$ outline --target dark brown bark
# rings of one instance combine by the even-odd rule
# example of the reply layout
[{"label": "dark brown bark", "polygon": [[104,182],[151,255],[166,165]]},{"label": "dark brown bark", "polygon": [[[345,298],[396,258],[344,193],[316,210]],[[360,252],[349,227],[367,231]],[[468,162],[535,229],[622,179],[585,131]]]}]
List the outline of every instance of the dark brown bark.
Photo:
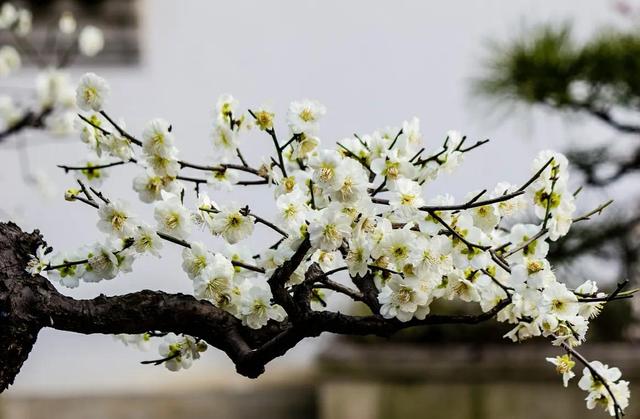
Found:
[{"label": "dark brown bark", "polygon": [[43,242],[37,230],[30,234],[23,233],[15,224],[0,224],[0,391],[6,389],[13,381],[35,343],[42,319],[38,319],[31,311],[29,306],[40,296],[40,280],[31,277],[24,271],[30,252]]},{"label": "dark brown bark", "polygon": [[[311,291],[324,274],[316,263],[307,272],[303,283],[289,290],[284,284],[302,260],[310,244],[305,240],[291,260],[285,263],[268,281],[273,291],[274,299],[286,309],[289,319],[281,323],[271,322],[261,330],[251,330],[230,314],[206,301],[187,295],[145,290],[120,296],[107,297],[102,295],[90,300],[77,300],[59,293],[47,279],[41,276],[32,276],[24,270],[31,256],[44,241],[38,231],[26,233],[13,223],[0,223],[0,392],[11,385],[35,343],[39,331],[45,327],[86,334],[136,334],[151,331],[182,333],[203,339],[212,346],[224,351],[235,364],[238,373],[253,378],[263,373],[265,365],[275,358],[283,355],[304,338],[317,336],[324,332],[343,334],[388,336],[404,328],[432,324],[459,323],[473,324],[490,319],[509,303],[505,300],[489,312],[478,315],[429,315],[423,320],[414,320],[405,323],[376,316],[353,316],[327,311],[321,312],[310,310]],[[374,299],[373,289],[360,285]]]}]

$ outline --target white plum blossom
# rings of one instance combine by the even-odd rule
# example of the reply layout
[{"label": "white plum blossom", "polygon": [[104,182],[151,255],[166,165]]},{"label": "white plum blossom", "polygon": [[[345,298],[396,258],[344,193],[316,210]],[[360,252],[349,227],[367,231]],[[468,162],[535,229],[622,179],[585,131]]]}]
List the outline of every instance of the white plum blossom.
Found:
[{"label": "white plum blossom", "polygon": [[[45,108],[58,106],[61,110],[66,109],[75,109],[75,93],[68,74],[61,70],[50,68],[38,73],[36,80],[36,88],[39,104]],[[62,115],[68,114],[70,112],[62,112]]]},{"label": "white plum blossom", "polygon": [[[340,253],[337,251],[332,251],[318,250],[313,253],[309,259],[309,262],[316,262],[320,267],[323,271],[328,271],[333,269],[338,268],[339,264],[342,260]],[[304,274],[304,272],[301,273]]]},{"label": "white plum blossom", "polygon": [[0,117],[3,121],[5,126],[10,127],[14,126],[23,116],[25,111],[18,106],[13,100],[10,96],[4,95],[0,95]]},{"label": "white plum blossom", "polygon": [[496,205],[484,205],[482,206],[478,206],[473,208],[470,212],[473,219],[473,224],[484,232],[487,233],[493,231],[498,224],[500,220],[499,212]]},{"label": "white plum blossom", "polygon": [[[441,223],[434,218],[430,212],[422,212],[417,218],[417,220],[420,231],[426,234],[433,235],[442,229]],[[453,205],[455,201],[452,195],[447,194],[443,195],[437,195],[426,203],[430,206],[442,206]],[[451,213],[448,211],[435,211],[433,212],[445,222],[449,224],[451,223]]]},{"label": "white plum blossom", "polygon": [[332,199],[347,204],[351,204],[357,202],[366,194],[369,183],[366,173],[361,164],[351,159],[347,159],[342,161],[334,183],[331,189],[332,195]]},{"label": "white plum blossom", "polygon": [[242,293],[242,298],[240,314],[242,319],[243,324],[253,329],[259,329],[267,324],[268,320],[282,321],[287,316],[284,310],[280,305],[271,305],[272,294],[268,287],[260,286],[253,286]]},{"label": "white plum blossom", "polygon": [[453,130],[447,131],[447,148],[446,153],[442,156],[442,160],[441,167],[444,172],[450,173],[456,168],[457,168],[464,158],[464,154],[457,149],[463,140],[463,135],[459,131]]},{"label": "white plum blossom", "polygon": [[402,122],[402,132],[398,138],[398,149],[404,152],[411,158],[422,144],[422,135],[420,131],[420,122],[417,117],[413,117],[411,120]]},{"label": "white plum blossom", "polygon": [[522,224],[518,223],[511,227],[510,233],[507,240],[512,244],[513,248],[521,248],[523,249],[509,256],[510,260],[517,262],[522,260],[523,258],[538,259],[545,258],[548,252],[549,246],[547,242],[542,238],[532,241],[531,241],[540,231],[540,226],[532,224]]},{"label": "white plum blossom", "polygon": [[544,294],[545,300],[548,305],[547,310],[560,320],[571,320],[578,314],[579,308],[579,304],[576,295],[567,289],[566,285],[556,282],[555,282],[544,288]]},{"label": "white plum blossom", "polygon": [[417,275],[424,273],[436,273],[439,277],[450,273],[453,269],[453,259],[451,255],[452,247],[451,241],[441,235],[429,238],[418,238],[416,243],[421,250],[417,252],[415,258],[412,262]]},{"label": "white plum blossom", "polygon": [[13,25],[16,20],[18,15],[18,11],[14,5],[10,2],[6,2],[1,5],[0,11],[0,29],[8,29],[12,25]]},{"label": "white plum blossom", "polygon": [[145,154],[144,161],[147,167],[153,171],[157,175],[163,177],[167,177],[173,180],[176,178],[180,169],[180,166],[177,160],[177,148],[173,147],[167,147],[164,154]]},{"label": "white plum blossom", "polygon": [[69,288],[75,288],[79,286],[79,282],[85,273],[85,264],[74,263],[75,261],[82,260],[82,256],[79,252],[65,253],[63,252],[52,257],[50,262],[52,266],[61,266],[58,268],[47,271],[48,278],[58,281],[63,286]]},{"label": "white plum blossom", "polygon": [[418,208],[424,205],[424,200],[421,195],[421,187],[417,182],[403,178],[395,182],[393,189],[392,195],[389,201],[391,207],[397,211],[403,218],[410,218],[418,213]]},{"label": "white plum blossom", "polygon": [[321,187],[326,188],[329,190],[336,190],[339,186],[338,169],[340,166],[342,158],[337,151],[329,150],[322,150],[310,160],[309,164],[314,169],[313,174],[313,181]]},{"label": "white plum blossom", "polygon": [[79,131],[81,141],[87,145],[91,153],[99,157],[103,156],[102,144],[104,140],[104,133],[99,129],[102,128],[103,122],[99,114],[92,113],[85,118],[92,124],[89,124],[82,120],[78,119],[74,120],[74,127],[76,131]]},{"label": "white plum blossom", "polygon": [[386,318],[398,318],[398,320],[405,322],[410,320],[414,317],[423,319],[428,312],[428,295],[418,285],[415,280],[410,280],[394,275],[386,284],[381,291],[378,298],[381,305],[380,314]]},{"label": "white plum blossom", "polygon": [[188,369],[192,365],[193,361],[200,358],[200,353],[205,351],[208,348],[204,342],[185,335],[180,336],[170,333],[165,336],[163,341],[159,346],[159,354],[166,360],[164,364],[167,369],[174,372],[183,369]]},{"label": "white plum blossom", "polygon": [[97,112],[101,110],[103,107],[110,90],[110,88],[106,80],[93,73],[87,73],[81,78],[76,91],[76,103],[79,108],[86,111],[92,110]]},{"label": "white plum blossom", "polygon": [[306,159],[315,153],[321,141],[318,137],[308,133],[301,133],[296,140],[292,145],[292,149],[290,157],[291,160],[295,161],[298,159]]},{"label": "white plum blossom", "polygon": [[508,280],[509,284],[513,287],[520,290],[526,287],[534,289],[539,289],[547,287],[556,281],[547,259],[526,258],[523,259],[521,264],[514,265],[511,270],[511,275]]},{"label": "white plum blossom", "polygon": [[109,280],[115,278],[119,271],[118,264],[119,266],[118,258],[110,246],[97,244],[88,250],[87,262],[85,265],[85,272],[83,278],[85,282],[98,282],[102,280]]},{"label": "white plum blossom", "polygon": [[276,217],[276,221],[281,225],[285,226],[287,231],[294,231],[299,230],[306,220],[310,211],[306,203],[306,197],[298,190],[296,190],[291,193],[281,195],[277,198],[276,203],[278,210]]},{"label": "white plum blossom", "polygon": [[219,124],[214,126],[214,129],[212,134],[214,149],[217,156],[222,157],[228,157],[233,156],[238,146],[237,134],[236,131],[231,129],[229,125],[225,124]]},{"label": "white plum blossom", "polygon": [[21,59],[19,53],[13,46],[5,45],[0,48],[0,77],[5,77],[19,69],[21,65]]},{"label": "white plum blossom", "polygon": [[262,106],[253,111],[256,121],[256,125],[259,129],[264,131],[273,129],[273,125],[275,114],[270,107]]},{"label": "white plum blossom", "polygon": [[386,234],[380,243],[380,245],[375,248],[372,253],[376,258],[385,257],[392,261],[398,269],[402,269],[404,265],[413,261],[413,251],[414,247],[412,244],[415,237],[409,225],[401,229],[394,229]]},{"label": "white plum blossom", "polygon": [[568,233],[573,221],[573,215],[576,208],[574,202],[573,194],[565,194],[562,201],[556,210],[553,211],[549,222],[549,236],[550,240],[555,241],[564,236]]},{"label": "white plum blossom", "polygon": [[96,27],[91,25],[86,25],[81,31],[79,35],[78,42],[79,49],[82,54],[89,57],[92,57],[98,54],[104,47],[104,36],[102,30]]},{"label": "white plum blossom", "polygon": [[122,334],[114,335],[114,339],[121,342],[126,346],[131,346],[136,348],[141,351],[148,351],[151,346],[151,340],[152,336],[148,333],[144,333],[140,334]]},{"label": "white plum blossom", "polygon": [[[225,243],[221,253],[225,257],[232,262],[238,262],[248,264],[255,264],[253,254],[249,248],[240,244],[231,244]],[[239,266],[234,266],[235,273],[234,278],[239,279],[248,277],[255,274]]]},{"label": "white plum blossom", "polygon": [[350,275],[364,277],[369,270],[368,263],[371,253],[371,246],[367,239],[361,236],[357,236],[350,241],[349,246],[349,251],[345,259],[345,263],[347,264]]},{"label": "white plum blossom", "polygon": [[160,257],[160,251],[163,247],[161,239],[155,231],[146,225],[140,225],[135,228],[133,235],[134,242],[133,247],[139,253],[149,253],[157,257]]},{"label": "white plum blossom", "polygon": [[546,360],[556,366],[556,369],[559,374],[562,374],[563,382],[564,387],[567,387],[569,380],[575,376],[575,373],[573,373],[572,369],[575,365],[575,361],[572,360],[570,356],[566,354],[562,356],[558,356],[554,358],[546,358]]},{"label": "white plum blossom", "polygon": [[161,191],[162,201],[155,204],[154,216],[158,224],[158,230],[163,233],[169,234],[178,238],[184,238],[189,235],[192,225],[191,214],[182,204],[179,197],[177,195]]},{"label": "white plum blossom", "polygon": [[220,254],[215,254],[209,264],[201,272],[194,282],[194,292],[197,297],[212,301],[217,306],[223,308],[227,307],[233,304],[234,296],[234,285],[233,281],[234,275],[234,267],[230,261]]},{"label": "white plum blossom", "polygon": [[339,211],[335,208],[326,208],[318,212],[309,227],[310,240],[313,246],[323,250],[331,251],[337,249],[341,244],[343,240],[348,238],[350,233],[350,220],[346,215]]},{"label": "white plum blossom", "polygon": [[[505,217],[513,216],[522,213],[527,207],[527,202],[525,196],[519,195],[510,199],[497,203],[496,207],[500,216]],[[492,196],[496,198],[515,192],[518,189],[507,182],[500,182],[495,186]]]},{"label": "white plum blossom", "polygon": [[155,154],[163,156],[171,155],[173,144],[174,142],[172,133],[170,131],[170,124],[163,119],[157,118],[148,122],[142,134],[142,143],[143,151],[148,154],[151,155]]},{"label": "white plum blossom", "polygon": [[540,153],[535,160],[532,169],[533,173],[542,170],[539,177],[527,188],[527,192],[533,201],[533,206],[536,216],[549,224],[549,238],[554,241],[567,234],[572,222],[573,214],[575,210],[574,196],[568,189],[568,161],[564,155],[547,150]]},{"label": "white plum blossom", "polygon": [[474,243],[483,246],[489,240],[487,235],[473,224],[473,219],[470,214],[463,212],[455,217],[452,221],[452,225],[457,233],[452,240],[454,252],[452,253],[455,264],[462,268],[471,267],[475,269],[482,269],[487,267],[490,257],[486,252],[477,247],[469,246],[469,243]]},{"label": "white plum blossom", "polygon": [[212,171],[210,176],[207,180],[207,184],[211,186],[213,189],[218,190],[231,191],[234,185],[238,178],[236,171],[229,169],[222,170],[216,170]]},{"label": "white plum blossom", "polygon": [[[589,392],[587,399],[587,407],[592,410],[596,405],[600,405],[608,411],[612,417],[616,415],[614,402],[609,391],[613,393],[620,408],[625,409],[628,405],[629,394],[628,382],[620,379],[622,374],[617,367],[609,368],[609,366],[598,361],[591,361],[589,367],[583,368],[583,376],[579,381],[578,386],[583,390]],[[590,368],[596,372],[598,376],[594,376]]]},{"label": "white plum blossom", "polygon": [[179,183],[172,178],[167,176],[158,176],[153,170],[147,169],[133,179],[133,188],[138,194],[140,200],[145,203],[149,203],[163,199],[162,198],[162,191],[163,191],[173,194],[177,194],[181,188],[179,187]]},{"label": "white plum blossom", "polygon": [[448,298],[451,299],[457,298],[466,302],[478,302],[481,298],[479,287],[475,283],[479,274],[478,272],[471,269],[467,269],[464,271],[454,271],[454,273],[448,276],[449,282],[449,293]]},{"label": "white plum blossom", "polygon": [[132,235],[135,227],[133,223],[134,217],[130,214],[128,206],[123,201],[112,201],[102,205],[98,210],[99,221],[97,225],[99,230],[107,234],[119,237],[126,237]]},{"label": "white plum blossom", "polygon": [[119,159],[123,161],[128,161],[133,158],[134,154],[131,144],[131,142],[128,138],[117,133],[112,133],[109,135],[105,135],[102,146],[107,150],[110,155]]},{"label": "white plum blossom", "polygon": [[283,194],[287,194],[292,192],[296,190],[301,191],[307,189],[307,185],[310,178],[309,173],[301,170],[288,171],[288,176],[285,177],[281,175],[276,174],[274,179],[276,186],[274,193],[276,197],[278,197]]},{"label": "white plum blossom", "polygon": [[233,205],[228,205],[220,208],[219,212],[212,214],[210,227],[212,232],[223,237],[228,243],[233,244],[238,242],[246,238],[251,235],[254,229],[254,222],[249,216],[243,215],[241,209]]},{"label": "white plum blossom", "polygon": [[319,126],[319,121],[326,112],[326,108],[318,102],[304,99],[298,102],[291,102],[287,116],[287,121],[290,128],[294,134],[307,133],[313,133],[317,131]]},{"label": "white plum blossom", "polygon": [[[607,293],[598,292],[598,288],[595,282],[596,281],[588,280],[575,289],[574,293],[577,295],[589,298],[605,298]],[[603,307],[603,302],[582,302],[580,305],[579,315],[585,318],[590,319],[598,316]]]},{"label": "white plum blossom", "polygon": [[64,11],[58,21],[58,28],[62,34],[69,35],[75,32],[77,27],[77,22],[73,14],[68,11]]},{"label": "white plum blossom", "polygon": [[229,125],[229,120],[230,116],[237,116],[238,100],[229,94],[223,94],[218,97],[215,108],[215,115],[217,119],[217,124],[223,125]]},{"label": "white plum blossom", "polygon": [[40,245],[36,250],[36,254],[31,256],[31,258],[27,265],[26,270],[29,273],[34,276],[39,274],[49,265],[50,261],[50,257],[47,256],[47,246]]},{"label": "white plum blossom", "polygon": [[260,265],[265,271],[265,276],[271,276],[275,271],[278,268],[287,260],[293,255],[294,251],[290,248],[286,246],[280,246],[276,249],[269,249],[265,250],[261,256],[260,261]]},{"label": "white plum blossom", "polygon": [[383,177],[387,182],[391,184],[397,180],[402,178],[411,179],[415,176],[416,170],[413,164],[409,162],[409,157],[399,155],[398,149],[393,149],[383,156],[372,161],[371,166],[372,171],[376,174]]},{"label": "white plum blossom", "polygon": [[183,270],[185,271],[190,279],[196,279],[207,267],[213,263],[214,259],[214,255],[200,242],[192,242],[190,247],[183,250],[182,255],[183,260],[182,265]]}]

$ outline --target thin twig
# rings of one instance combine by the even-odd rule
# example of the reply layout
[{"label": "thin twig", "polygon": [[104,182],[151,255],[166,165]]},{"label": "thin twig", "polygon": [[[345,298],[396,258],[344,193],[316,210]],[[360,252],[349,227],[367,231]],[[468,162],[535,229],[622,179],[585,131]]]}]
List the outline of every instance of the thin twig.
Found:
[{"label": "thin twig", "polygon": [[245,216],[249,216],[254,218],[254,222],[262,224],[270,228],[283,236],[283,237],[288,238],[289,236],[288,234],[273,223],[257,215],[250,211],[248,206],[240,210],[240,213]]},{"label": "thin twig", "polygon": [[608,201],[599,206],[593,210],[574,219],[573,218],[573,223],[576,223],[581,221],[590,220],[590,217],[597,214],[597,215],[601,215],[602,211],[614,202],[614,200],[612,199]]},{"label": "thin twig", "polygon": [[133,143],[139,146],[142,146],[142,142],[131,135],[121,127],[111,118],[109,116],[103,109],[100,113],[118,132],[121,136],[125,137]]},{"label": "thin twig", "polygon": [[401,134],[402,136],[403,131],[401,128],[398,133],[396,135],[392,142],[388,148],[388,150],[392,150],[395,145],[397,141],[400,136]]},{"label": "thin twig", "polygon": [[473,145],[466,148],[461,148],[461,147],[463,143],[461,142],[456,149],[456,151],[459,151],[463,153],[468,152],[485,144],[489,142],[491,140],[487,139],[484,139],[486,140],[480,140],[478,141],[474,144]]},{"label": "thin twig", "polygon": [[[271,137],[275,147],[279,162],[278,165],[284,177],[287,177],[287,173],[286,170],[283,156],[282,151],[274,127],[265,130]],[[257,120],[258,118],[252,110],[247,110],[253,118]]]},{"label": "thin twig", "polygon": [[182,352],[178,351],[173,354],[164,358],[154,360],[150,360],[142,361],[139,363],[145,365],[149,365],[151,364],[156,366],[160,365],[165,362],[181,356],[181,353]]},{"label": "thin twig", "polygon": [[523,191],[540,177],[543,171],[553,162],[554,158],[552,157],[530,178],[530,179],[517,190],[519,191]]},{"label": "thin twig", "polygon": [[118,161],[110,163],[103,164],[97,165],[76,166],[58,165],[56,166],[62,169],[67,173],[70,171],[96,170],[122,165],[129,163],[134,163],[137,161],[134,159],[127,161]]},{"label": "thin twig", "polygon": [[[524,249],[544,235],[549,231],[545,228],[540,230],[532,237],[517,247],[501,255],[502,258],[505,259],[514,254]],[[498,251],[498,249],[494,250]]]},{"label": "thin twig", "polygon": [[404,277],[404,274],[401,272],[396,271],[391,269],[386,268],[375,265],[370,264],[368,265],[367,265],[369,269],[374,270],[376,270],[391,274],[400,275],[398,276]]}]

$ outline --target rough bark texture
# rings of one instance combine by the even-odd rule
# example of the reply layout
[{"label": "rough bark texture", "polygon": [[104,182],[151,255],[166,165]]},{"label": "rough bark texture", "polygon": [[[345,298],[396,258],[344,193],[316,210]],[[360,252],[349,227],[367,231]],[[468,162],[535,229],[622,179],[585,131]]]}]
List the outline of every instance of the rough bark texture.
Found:
[{"label": "rough bark texture", "polygon": [[[182,333],[203,339],[210,345],[224,351],[235,364],[238,373],[253,378],[263,373],[265,365],[275,358],[283,355],[304,338],[317,336],[324,332],[343,334],[388,336],[404,328],[430,324],[461,323],[473,324],[490,319],[509,303],[505,300],[488,312],[478,315],[429,315],[423,320],[413,320],[405,323],[376,316],[351,316],[335,312],[310,310],[310,301],[313,289],[325,276],[317,264],[312,265],[306,273],[304,282],[290,289],[285,286],[289,277],[301,262],[310,246],[305,240],[293,257],[273,274],[268,280],[276,302],[284,307],[289,319],[280,323],[271,322],[260,330],[245,328],[237,318],[207,302],[187,295],[145,290],[124,295],[111,297],[102,296],[87,300],[76,300],[59,293],[47,279],[41,276],[32,276],[24,270],[31,256],[44,241],[38,231],[26,233],[13,223],[0,223],[0,392],[11,385],[35,343],[39,330],[45,327],[86,334],[136,334],[151,331]],[[378,308],[376,293],[369,276],[355,282],[375,314]]]},{"label": "rough bark texture", "polygon": [[13,381],[35,343],[42,319],[31,313],[30,305],[39,298],[40,288],[39,279],[30,277],[24,270],[30,253],[42,243],[41,237],[37,231],[30,234],[24,233],[14,224],[0,224],[0,391],[6,389]]}]

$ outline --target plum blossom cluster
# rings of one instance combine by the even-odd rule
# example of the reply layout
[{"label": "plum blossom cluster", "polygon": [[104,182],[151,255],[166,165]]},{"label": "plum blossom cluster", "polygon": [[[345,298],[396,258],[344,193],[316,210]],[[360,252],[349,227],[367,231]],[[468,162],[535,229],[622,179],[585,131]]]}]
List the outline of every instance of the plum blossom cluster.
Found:
[{"label": "plum blossom cluster", "polygon": [[[425,196],[423,186],[454,170],[470,152],[487,141],[467,145],[467,138],[455,131],[448,132],[442,145],[428,148],[424,143],[417,117],[399,125],[341,139],[335,147],[321,148],[319,123],[327,111],[319,102],[304,100],[291,103],[286,118],[288,134],[284,141],[276,135],[275,111],[265,108],[242,111],[234,98],[226,94],[217,101],[212,132],[215,161],[195,164],[180,159],[171,124],[159,118],[148,121],[140,139],[126,131],[124,121],[116,121],[103,110],[110,89],[106,81],[95,74],[84,75],[76,91],[77,106],[85,111],[81,136],[91,153],[110,157],[107,163],[60,167],[77,172],[80,188],[69,188],[65,198],[97,208],[98,228],[106,235],[105,241],[71,253],[35,254],[29,269],[33,274],[45,271],[63,286],[78,287],[79,281],[96,282],[131,270],[133,261],[146,253],[159,257],[163,242],[182,247],[182,268],[192,285],[194,296],[234,315],[248,328],[259,329],[271,322],[284,322],[289,315],[272,293],[269,280],[287,270],[286,291],[291,298],[302,285],[311,285],[316,310],[325,310],[329,294],[344,295],[365,302],[375,314],[391,322],[417,322],[428,317],[435,300],[449,300],[477,305],[485,317],[513,325],[505,337],[516,342],[543,336],[568,353],[550,360],[568,385],[576,361],[585,363],[585,373],[578,386],[588,392],[587,406],[601,405],[615,417],[628,405],[628,382],[620,380],[620,371],[583,359],[575,349],[584,342],[590,320],[598,315],[604,303],[624,296],[621,286],[611,295],[600,292],[592,280],[572,289],[558,279],[546,258],[550,243],[568,234],[571,225],[603,211],[606,204],[582,216],[576,216],[575,194],[570,192],[568,164],[563,154],[541,151],[532,164],[530,177],[516,184],[502,182],[487,190],[470,192],[461,202],[448,194]],[[125,164],[135,165],[139,171],[132,184],[141,201],[153,205],[153,223],[148,224],[133,213],[125,202],[106,197],[97,189],[106,171]],[[201,342],[186,335],[167,335],[159,350],[164,364],[171,370],[186,368],[199,356]],[[256,186],[270,187],[274,205],[260,204],[261,215],[244,203],[217,202],[215,189]],[[274,154],[253,167],[241,154],[241,134],[253,128],[263,132],[273,143]],[[258,224],[274,234],[274,244],[261,248],[249,240]],[[223,244],[216,252],[208,242],[193,239],[199,229]],[[349,274],[333,282],[329,277],[340,272]],[[187,176],[185,169],[202,173],[204,177]],[[210,185],[212,197],[200,189],[200,185]],[[308,275],[319,268],[323,275]],[[188,186],[195,184],[195,197]]]},{"label": "plum blossom cluster", "polygon": [[163,338],[159,346],[160,359],[147,361],[143,361],[143,364],[152,364],[157,365],[164,364],[166,368],[172,371],[178,371],[181,369],[188,369],[192,364],[194,360],[199,359],[202,352],[206,351],[208,346],[205,341],[188,336],[169,333],[150,332],[140,335],[116,335],[115,338],[128,346],[133,346],[145,351],[149,349],[149,343],[152,337],[159,338]]},{"label": "plum blossom cluster", "polygon": [[[597,406],[604,408],[611,416],[615,416],[621,413],[628,405],[628,401],[630,396],[629,387],[629,382],[621,379],[621,371],[615,367],[610,367],[598,361],[593,361],[585,365],[583,371],[583,375],[578,384],[579,388],[587,392],[586,402],[589,409],[593,409]],[[556,366],[557,373],[562,374],[565,387],[567,387],[569,380],[575,376],[572,370],[575,365],[575,361],[569,355],[565,355],[547,359],[546,360]]]},{"label": "plum blossom cluster", "polygon": [[159,347],[159,353],[164,357],[160,360],[151,362],[163,362],[167,369],[171,371],[176,371],[189,368],[194,360],[199,359],[200,353],[205,351],[207,347],[206,343],[201,340],[186,336],[179,336],[169,332],[164,338]]},{"label": "plum blossom cluster", "polygon": [[104,39],[102,31],[95,26],[87,25],[79,29],[77,21],[71,12],[64,12],[58,19],[57,30],[49,32],[49,42],[54,39],[58,46],[55,56],[51,59],[41,54],[39,46],[31,44],[32,14],[30,10],[17,7],[8,1],[0,6],[0,30],[11,32],[17,42],[0,46],[0,78],[9,77],[20,70],[24,62],[30,61],[37,66],[39,70],[34,81],[33,90],[29,95],[0,95],[0,131],[13,132],[24,127],[42,129],[53,135],[67,135],[73,132],[77,111],[75,96],[75,85],[65,67],[69,66],[76,55],[80,54],[87,57],[94,57],[104,48]]},{"label": "plum blossom cluster", "polygon": [[610,415],[613,416],[625,409],[628,405],[628,400],[630,396],[629,387],[629,382],[621,379],[621,371],[615,367],[611,368],[607,365],[603,364],[599,361],[593,361],[583,369],[583,375],[578,384],[580,388],[589,393],[586,399],[588,408],[592,409],[599,406],[607,410]]}]

